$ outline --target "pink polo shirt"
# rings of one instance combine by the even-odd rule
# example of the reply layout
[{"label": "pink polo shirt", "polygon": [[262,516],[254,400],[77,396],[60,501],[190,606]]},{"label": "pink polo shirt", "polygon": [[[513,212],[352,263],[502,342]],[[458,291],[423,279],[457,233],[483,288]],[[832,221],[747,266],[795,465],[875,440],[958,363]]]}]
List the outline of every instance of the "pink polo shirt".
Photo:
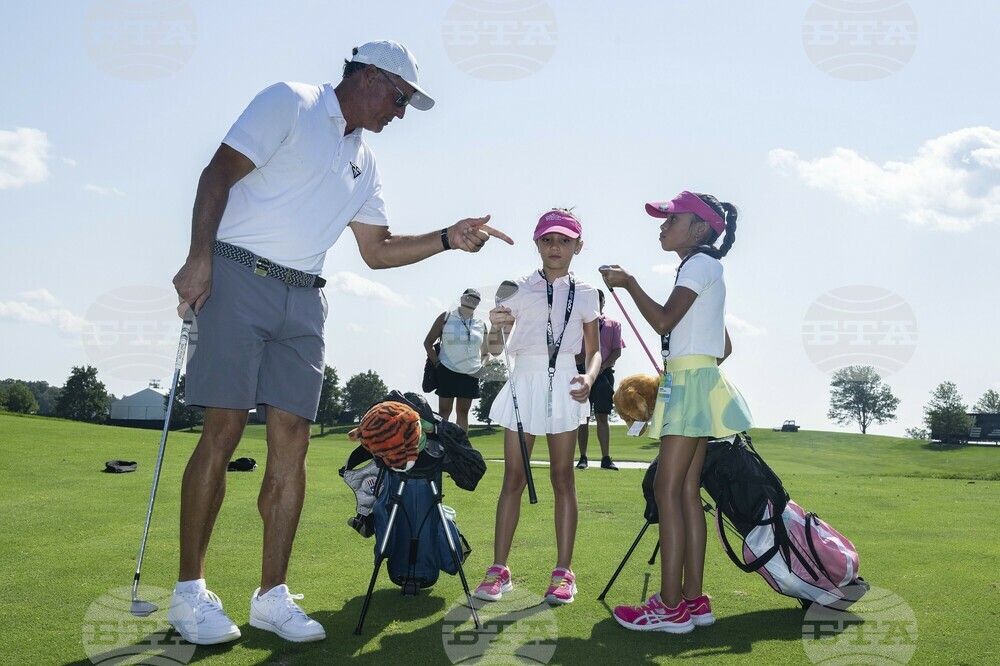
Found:
[{"label": "pink polo shirt", "polygon": [[[615,350],[624,349],[626,346],[621,334],[622,328],[620,323],[601,314],[599,318],[600,326],[600,348],[602,363],[606,361],[610,354]],[[580,346],[580,354],[585,354],[585,343]]]}]

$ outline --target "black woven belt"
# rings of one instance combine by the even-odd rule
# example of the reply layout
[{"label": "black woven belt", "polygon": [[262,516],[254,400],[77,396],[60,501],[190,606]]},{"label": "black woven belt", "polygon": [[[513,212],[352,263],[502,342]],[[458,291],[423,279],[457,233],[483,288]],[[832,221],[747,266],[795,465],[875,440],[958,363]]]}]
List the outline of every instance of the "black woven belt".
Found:
[{"label": "black woven belt", "polygon": [[214,254],[230,259],[252,269],[256,275],[275,278],[290,286],[309,288],[322,288],[327,283],[322,277],[280,265],[237,246],[216,240],[213,246]]}]

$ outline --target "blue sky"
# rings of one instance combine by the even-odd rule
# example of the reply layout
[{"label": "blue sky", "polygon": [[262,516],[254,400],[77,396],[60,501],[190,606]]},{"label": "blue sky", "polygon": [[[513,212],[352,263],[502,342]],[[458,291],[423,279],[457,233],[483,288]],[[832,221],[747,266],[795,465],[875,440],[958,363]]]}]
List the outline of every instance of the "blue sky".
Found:
[{"label": "blue sky", "polygon": [[[485,0],[361,3],[303,2],[228,4],[187,0],[20,3],[7,9],[2,41],[4,102],[0,109],[0,263],[0,376],[63,383],[72,365],[94,363],[112,393],[130,393],[171,372],[179,325],[169,317],[170,279],[185,258],[196,178],[236,117],[257,92],[275,81],[335,82],[352,46],[385,37],[406,43],[421,64],[421,83],[438,101],[431,112],[413,111],[369,140],[382,172],[391,227],[397,233],[424,232],[486,211],[518,243],[512,248],[493,241],[476,257],[454,253],[411,267],[373,273],[362,264],[349,232],[327,255],[327,360],[344,378],[372,368],[392,387],[413,388],[419,383],[423,337],[437,313],[470,285],[486,291],[537,266],[529,234],[538,215],[551,206],[574,206],[583,220],[586,246],[572,267],[583,278],[597,283],[600,263],[621,263],[661,300],[668,295],[678,258],[658,250],[656,225],[643,214],[643,201],[670,198],[683,188],[712,193],[741,207],[738,242],[725,260],[734,355],[725,365],[764,428],[793,417],[809,429],[838,429],[827,420],[829,365],[881,356],[893,369],[884,377],[902,401],[897,421],[871,431],[891,435],[918,424],[931,390],[944,379],[954,381],[969,404],[1000,383],[1000,364],[992,346],[1000,323],[996,295],[1000,218],[1000,122],[994,81],[1000,8],[988,3],[876,0],[764,3],[683,1],[616,4],[575,0]],[[618,377],[651,370],[628,325]],[[813,61],[832,53],[840,64],[874,63],[884,68],[827,71]],[[848,311],[823,309],[829,292],[848,298]],[[637,321],[649,345],[656,345],[650,328]],[[529,63],[529,71],[501,67],[508,62]],[[471,61],[495,66],[466,73]],[[623,293],[624,305],[635,320],[637,310]],[[607,314],[623,320],[610,298]]]}]

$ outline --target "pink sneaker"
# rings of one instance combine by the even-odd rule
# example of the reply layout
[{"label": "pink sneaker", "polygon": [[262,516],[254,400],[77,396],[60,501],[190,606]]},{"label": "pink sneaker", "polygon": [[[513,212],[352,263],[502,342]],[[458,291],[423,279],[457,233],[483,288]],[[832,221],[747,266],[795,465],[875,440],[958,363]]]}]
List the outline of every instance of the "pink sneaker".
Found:
[{"label": "pink sneaker", "polygon": [[487,571],[483,580],[473,594],[475,598],[488,601],[499,601],[502,597],[503,593],[513,591],[513,586],[509,569],[505,566],[493,564]]},{"label": "pink sneaker", "polygon": [[546,592],[544,599],[551,604],[568,604],[574,601],[574,596],[577,592],[577,588],[575,584],[575,575],[571,570],[562,568],[557,568],[552,571],[550,585]]},{"label": "pink sneaker", "polygon": [[706,594],[693,599],[684,599],[684,602],[695,626],[708,626],[715,623],[715,617],[712,612],[709,598]]},{"label": "pink sneaker", "polygon": [[616,621],[625,628],[641,631],[659,631],[673,633],[687,633],[693,631],[694,625],[687,607],[683,600],[676,608],[668,608],[662,601],[657,592],[644,604],[637,606],[619,606],[614,609],[613,614]]}]

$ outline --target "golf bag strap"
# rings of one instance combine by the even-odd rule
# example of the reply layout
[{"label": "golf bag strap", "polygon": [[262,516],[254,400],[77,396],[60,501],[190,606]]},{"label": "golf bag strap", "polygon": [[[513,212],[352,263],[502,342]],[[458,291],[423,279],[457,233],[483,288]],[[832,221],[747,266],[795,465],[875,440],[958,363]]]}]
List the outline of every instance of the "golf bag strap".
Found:
[{"label": "golf bag strap", "polygon": [[755,572],[762,568],[778,553],[779,547],[778,543],[776,543],[764,553],[752,564],[747,564],[740,559],[734,551],[727,537],[725,528],[721,521],[721,512],[716,512],[717,527],[725,550],[735,566],[747,573]]},{"label": "golf bag strap", "polygon": [[[815,513],[807,512],[805,525],[806,539],[809,550],[818,568],[829,581],[837,585],[823,565],[822,561],[814,545],[813,533],[813,529],[816,524],[818,517]],[[814,579],[819,577],[814,574],[813,575]]]},{"label": "golf bag strap", "polygon": [[362,464],[373,459],[373,455],[362,446],[359,445],[350,455],[346,465],[342,467],[337,471],[342,478],[346,470],[353,470]]}]

